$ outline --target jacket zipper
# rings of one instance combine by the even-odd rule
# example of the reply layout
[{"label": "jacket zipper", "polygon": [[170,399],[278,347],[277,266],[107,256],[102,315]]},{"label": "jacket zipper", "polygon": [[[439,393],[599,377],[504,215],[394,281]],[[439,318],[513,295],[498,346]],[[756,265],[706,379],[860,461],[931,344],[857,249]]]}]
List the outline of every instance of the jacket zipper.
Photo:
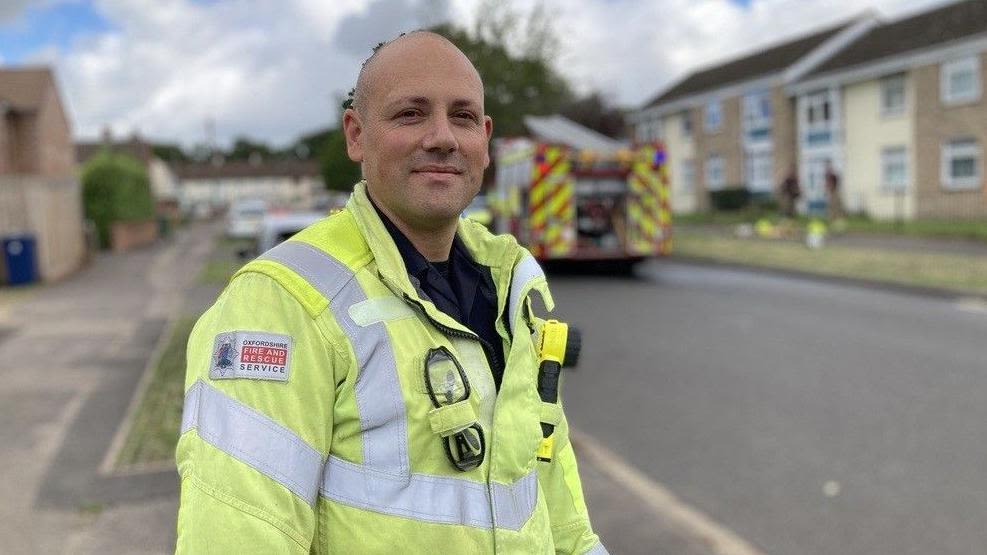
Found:
[{"label": "jacket zipper", "polygon": [[[424,306],[418,301],[407,294],[403,293],[404,300],[415,307],[430,323],[444,334],[456,337],[475,340],[479,343],[492,364],[500,369],[503,365],[501,360],[493,346],[476,334],[462,331],[445,325],[437,321],[429,315]],[[506,369],[504,367],[501,371],[501,382]]]}]

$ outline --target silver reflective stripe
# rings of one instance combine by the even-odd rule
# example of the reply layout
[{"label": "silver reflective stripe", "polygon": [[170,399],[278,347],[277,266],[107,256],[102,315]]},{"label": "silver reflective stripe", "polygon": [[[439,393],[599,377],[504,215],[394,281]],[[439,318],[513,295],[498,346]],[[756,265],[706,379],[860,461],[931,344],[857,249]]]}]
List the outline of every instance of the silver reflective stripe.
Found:
[{"label": "silver reflective stripe", "polygon": [[[405,408],[392,346],[383,322],[361,318],[358,324],[350,314],[350,308],[366,302],[368,298],[351,271],[330,255],[313,246],[297,241],[288,241],[267,252],[262,258],[275,261],[295,271],[329,300],[329,308],[353,347],[359,367],[355,390],[362,431],[363,465],[358,465],[331,455],[325,465],[321,490],[326,498],[349,506],[426,521],[484,527],[500,527],[518,531],[530,518],[537,503],[537,475],[534,470],[511,485],[493,483],[489,486],[465,479],[410,473]],[[526,289],[531,279],[543,275],[533,257],[521,263],[514,279],[519,283],[512,290]]]},{"label": "silver reflective stripe", "polygon": [[587,551],[585,555],[610,555],[606,548],[600,543],[595,544],[589,551]]},{"label": "silver reflective stripe", "polygon": [[520,312],[524,298],[529,290],[528,286],[535,278],[544,278],[544,273],[540,266],[534,257],[529,254],[520,262],[515,267],[511,283],[510,296],[508,303],[508,317],[510,330],[513,336],[516,323],[516,319]]},{"label": "silver reflective stripe", "polygon": [[295,271],[329,300],[329,307],[339,325],[351,343],[360,369],[355,386],[356,401],[361,422],[364,464],[380,472],[403,476],[409,475],[405,409],[392,347],[384,323],[377,322],[364,326],[357,324],[350,314],[349,307],[368,300],[351,270],[327,253],[309,244],[297,241],[287,241],[267,252],[262,258],[275,261]]},{"label": "silver reflective stripe", "polygon": [[412,473],[407,479],[376,472],[366,466],[354,464],[330,455],[327,465],[321,493],[327,498],[343,504],[386,514],[406,517],[431,522],[488,528],[494,526],[518,531],[527,521],[534,510],[537,500],[537,474],[534,470],[511,485],[493,483],[489,491],[485,484],[461,479]]},{"label": "silver reflective stripe", "polygon": [[323,461],[320,453],[290,430],[254,409],[232,398],[199,379],[186,392],[181,433],[195,429],[198,436],[208,443],[283,485],[311,505],[315,503],[323,470]]}]

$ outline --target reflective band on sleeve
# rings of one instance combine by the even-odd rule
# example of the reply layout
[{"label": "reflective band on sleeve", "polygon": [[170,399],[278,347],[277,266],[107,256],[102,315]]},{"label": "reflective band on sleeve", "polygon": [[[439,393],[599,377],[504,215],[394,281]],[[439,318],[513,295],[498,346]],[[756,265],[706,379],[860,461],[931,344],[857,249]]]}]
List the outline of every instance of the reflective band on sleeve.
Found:
[{"label": "reflective band on sleeve", "polygon": [[537,474],[534,470],[511,485],[493,483],[490,490],[483,484],[463,479],[417,474],[402,478],[376,472],[364,466],[357,465],[330,455],[326,468],[322,491],[324,497],[342,504],[382,513],[438,523],[465,525],[486,528],[495,526],[517,531],[527,522],[534,510],[537,500]]},{"label": "reflective band on sleeve", "polygon": [[263,257],[279,263],[293,270],[329,300],[329,307],[339,325],[351,343],[360,369],[355,386],[356,401],[361,423],[364,464],[377,471],[404,476],[409,473],[405,408],[392,347],[384,324],[380,321],[362,325],[356,323],[350,313],[350,307],[366,301],[367,297],[350,269],[322,250],[301,241],[287,241],[267,252]]},{"label": "reflective band on sleeve", "polygon": [[527,255],[522,261],[517,264],[514,270],[510,290],[510,297],[508,303],[508,315],[510,330],[513,336],[516,323],[516,319],[520,313],[522,301],[530,289],[529,285],[532,280],[539,278],[544,279],[544,273],[537,261],[533,256]]},{"label": "reflective band on sleeve", "polygon": [[588,551],[587,551],[585,555],[610,555],[606,549],[601,543],[597,543]]},{"label": "reflective band on sleeve", "polygon": [[311,505],[315,504],[323,468],[322,458],[319,452],[301,439],[294,432],[254,409],[228,396],[219,390],[200,380],[192,385],[186,394],[183,412],[182,433],[195,429],[198,436],[211,445],[252,467],[266,476],[280,483]]}]

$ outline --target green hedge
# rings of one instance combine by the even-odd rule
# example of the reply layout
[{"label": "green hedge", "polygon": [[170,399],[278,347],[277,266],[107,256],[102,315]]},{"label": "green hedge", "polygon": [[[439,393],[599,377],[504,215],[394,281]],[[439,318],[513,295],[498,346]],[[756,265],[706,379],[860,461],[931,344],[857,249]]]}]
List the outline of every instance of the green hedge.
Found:
[{"label": "green hedge", "polygon": [[146,169],[137,159],[129,155],[111,152],[107,148],[92,158],[83,166],[81,178],[83,189],[83,199],[86,216],[94,222],[98,233],[100,246],[109,247],[111,223],[121,221],[142,221],[154,218],[154,202],[150,187],[150,182]]},{"label": "green hedge", "polygon": [[738,187],[733,187],[709,192],[710,198],[710,205],[714,211],[734,211],[743,209],[750,205],[751,199],[750,193],[746,188]]}]

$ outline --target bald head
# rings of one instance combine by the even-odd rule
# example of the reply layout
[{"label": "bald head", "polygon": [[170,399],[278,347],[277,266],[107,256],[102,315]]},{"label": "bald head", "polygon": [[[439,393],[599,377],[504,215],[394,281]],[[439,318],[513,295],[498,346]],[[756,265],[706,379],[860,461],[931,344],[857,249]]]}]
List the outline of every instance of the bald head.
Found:
[{"label": "bald head", "polygon": [[365,114],[369,103],[378,85],[387,83],[388,76],[394,65],[418,67],[436,55],[442,55],[458,57],[464,62],[482,92],[482,79],[472,63],[463,52],[444,36],[430,31],[418,30],[400,36],[392,40],[379,45],[361,67],[353,93],[352,107]]}]

